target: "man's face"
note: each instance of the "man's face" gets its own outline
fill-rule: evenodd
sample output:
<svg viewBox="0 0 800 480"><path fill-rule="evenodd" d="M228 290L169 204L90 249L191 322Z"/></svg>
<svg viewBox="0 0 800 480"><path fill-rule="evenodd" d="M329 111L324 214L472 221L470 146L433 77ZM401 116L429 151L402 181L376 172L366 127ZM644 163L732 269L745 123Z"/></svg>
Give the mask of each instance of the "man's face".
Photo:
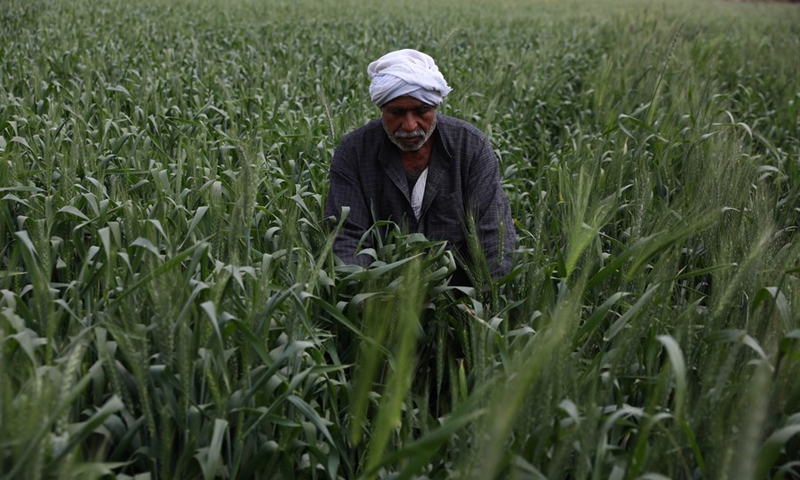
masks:
<svg viewBox="0 0 800 480"><path fill-rule="evenodd" d="M381 107L382 113L382 122L385 130L392 142L403 151L410 152L419 150L430 138L436 128L436 108L410 96L402 96L389 101Z"/></svg>

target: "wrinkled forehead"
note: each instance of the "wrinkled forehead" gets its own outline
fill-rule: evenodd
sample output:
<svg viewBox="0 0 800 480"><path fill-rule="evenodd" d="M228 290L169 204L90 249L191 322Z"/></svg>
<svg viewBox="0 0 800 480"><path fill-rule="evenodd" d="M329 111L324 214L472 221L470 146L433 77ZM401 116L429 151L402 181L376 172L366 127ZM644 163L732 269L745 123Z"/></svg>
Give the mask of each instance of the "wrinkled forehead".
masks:
<svg viewBox="0 0 800 480"><path fill-rule="evenodd" d="M387 102L381 106L382 110L387 108L408 110L417 109L423 107L434 108L434 106L420 100L411 96L400 96Z"/></svg>

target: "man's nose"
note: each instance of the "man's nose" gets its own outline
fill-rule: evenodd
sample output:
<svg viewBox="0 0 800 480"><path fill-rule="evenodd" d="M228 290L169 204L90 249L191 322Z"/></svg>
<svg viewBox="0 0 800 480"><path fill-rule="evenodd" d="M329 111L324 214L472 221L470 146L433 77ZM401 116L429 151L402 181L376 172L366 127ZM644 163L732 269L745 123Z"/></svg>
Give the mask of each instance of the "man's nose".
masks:
<svg viewBox="0 0 800 480"><path fill-rule="evenodd" d="M415 132L418 128L418 120L410 111L404 115L401 125L401 129L406 132Z"/></svg>

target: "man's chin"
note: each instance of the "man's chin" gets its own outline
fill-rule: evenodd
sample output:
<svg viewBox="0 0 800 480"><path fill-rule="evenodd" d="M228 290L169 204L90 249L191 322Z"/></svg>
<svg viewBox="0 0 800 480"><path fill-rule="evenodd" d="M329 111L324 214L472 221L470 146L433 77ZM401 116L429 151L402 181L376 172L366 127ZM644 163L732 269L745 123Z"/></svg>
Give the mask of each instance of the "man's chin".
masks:
<svg viewBox="0 0 800 480"><path fill-rule="evenodd" d="M416 138L412 140L399 138L392 138L393 143L401 150L407 152L413 152L418 150L425 144L425 139L416 139Z"/></svg>

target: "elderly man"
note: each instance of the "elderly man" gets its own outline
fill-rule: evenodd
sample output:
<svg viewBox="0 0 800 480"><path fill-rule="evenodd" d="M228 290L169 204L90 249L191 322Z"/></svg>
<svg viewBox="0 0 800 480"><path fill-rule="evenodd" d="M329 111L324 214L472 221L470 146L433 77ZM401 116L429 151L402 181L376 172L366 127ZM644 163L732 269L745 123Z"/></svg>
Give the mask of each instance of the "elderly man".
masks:
<svg viewBox="0 0 800 480"><path fill-rule="evenodd" d="M474 226L491 273L496 277L509 273L516 236L508 201L501 188L498 161L485 135L469 123L438 113L436 109L451 90L431 57L419 51L407 49L389 53L370 64L367 71L372 80L369 90L372 100L381 109L381 117L345 136L336 149L330 168L330 186L326 206L326 217L340 218L344 207L350 208L342 229L334 242L334 252L345 263L366 266L372 259L355 251L362 236L376 220L391 220L409 232L420 232L432 240L446 240L457 258L467 262L476 257L468 248L468 215L474 215ZM459 268L451 281L454 285L469 285L463 269Z"/></svg>

